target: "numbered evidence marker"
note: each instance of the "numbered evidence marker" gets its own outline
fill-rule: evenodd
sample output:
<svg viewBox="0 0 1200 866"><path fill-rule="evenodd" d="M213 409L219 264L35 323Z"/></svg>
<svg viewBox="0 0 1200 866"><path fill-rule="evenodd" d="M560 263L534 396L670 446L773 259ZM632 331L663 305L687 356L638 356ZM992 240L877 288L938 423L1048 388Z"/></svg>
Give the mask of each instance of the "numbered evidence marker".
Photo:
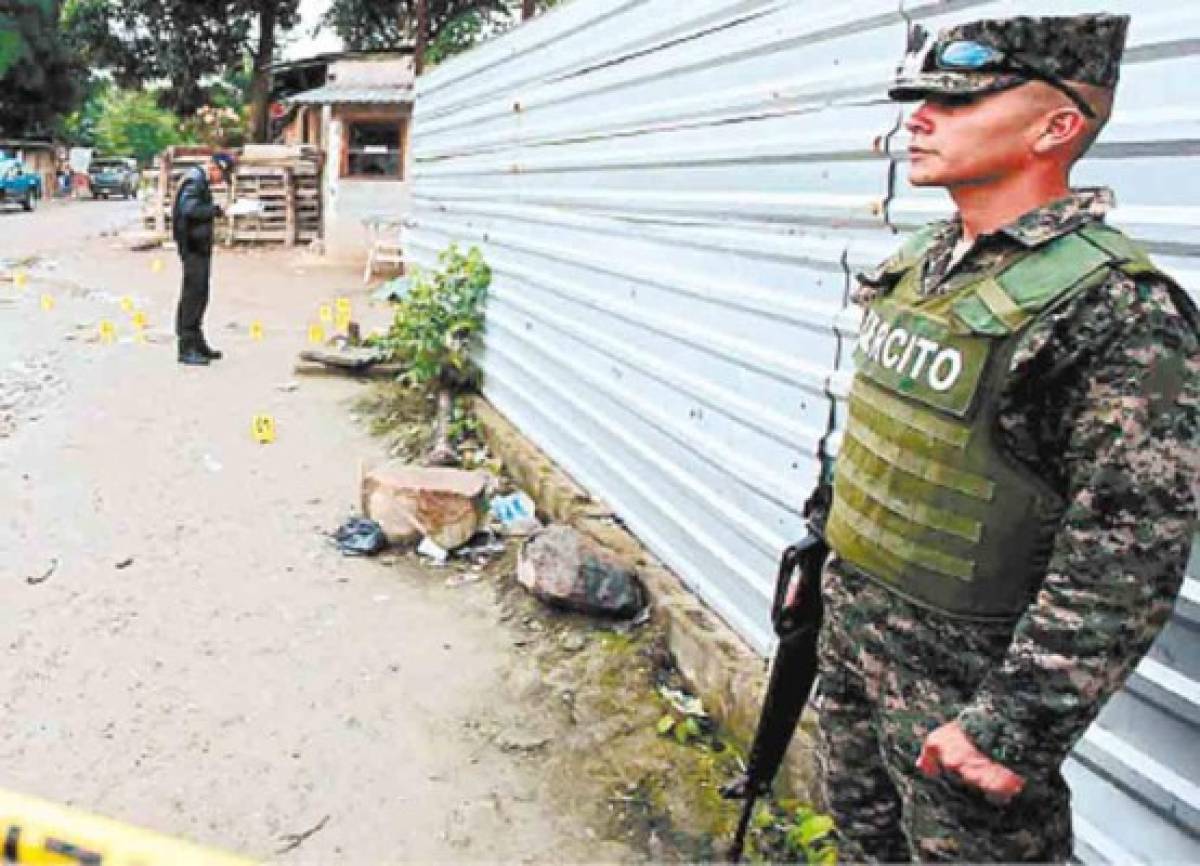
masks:
<svg viewBox="0 0 1200 866"><path fill-rule="evenodd" d="M123 296L120 300L120 307L124 313L132 313L135 308L133 300L130 296Z"/></svg>
<svg viewBox="0 0 1200 866"><path fill-rule="evenodd" d="M251 323L249 330L249 335L252 340L257 341L262 341L264 338L264 331L262 323L259 321L255 321Z"/></svg>
<svg viewBox="0 0 1200 866"><path fill-rule="evenodd" d="M321 322L328 325L333 323L333 310L332 305L324 304L319 307L319 318Z"/></svg>
<svg viewBox="0 0 1200 866"><path fill-rule="evenodd" d="M268 444L275 441L275 422L273 416L266 414L258 414L253 417L252 422L252 433L256 441L262 444Z"/></svg>
<svg viewBox="0 0 1200 866"><path fill-rule="evenodd" d="M143 345L147 344L147 340L145 330L148 324L146 315L143 311L137 310L132 315L132 324L134 328L134 340L136 344Z"/></svg>
<svg viewBox="0 0 1200 866"><path fill-rule="evenodd" d="M53 310L55 306L55 298L49 294L42 294L40 302L41 309L48 312Z"/></svg>
<svg viewBox="0 0 1200 866"><path fill-rule="evenodd" d="M323 345L325 341L325 332L323 327L318 324L311 324L308 330L308 339L311 344L316 345Z"/></svg>
<svg viewBox="0 0 1200 866"><path fill-rule="evenodd" d="M99 325L99 337L101 342L105 344L112 344L116 338L116 330L114 324L108 320L102 320Z"/></svg>
<svg viewBox="0 0 1200 866"><path fill-rule="evenodd" d="M164 264L161 258L156 258L152 260L150 267L153 273L160 273L164 268Z"/></svg>
<svg viewBox="0 0 1200 866"><path fill-rule="evenodd" d="M335 323L335 328L340 331L348 331L352 316L352 310L350 298L341 297L335 300L335 310L336 314Z"/></svg>
<svg viewBox="0 0 1200 866"><path fill-rule="evenodd" d="M15 288L22 291L28 282L28 274L23 270L16 270L13 275L13 280Z"/></svg>

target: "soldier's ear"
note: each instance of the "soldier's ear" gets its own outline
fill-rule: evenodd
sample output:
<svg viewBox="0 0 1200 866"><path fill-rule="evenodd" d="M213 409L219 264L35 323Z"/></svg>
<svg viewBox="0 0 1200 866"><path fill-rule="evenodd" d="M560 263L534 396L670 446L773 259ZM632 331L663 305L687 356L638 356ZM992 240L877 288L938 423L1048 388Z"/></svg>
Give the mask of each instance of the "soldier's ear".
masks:
<svg viewBox="0 0 1200 866"><path fill-rule="evenodd" d="M1059 152L1072 155L1078 152L1082 144L1090 134L1089 124L1080 111L1073 106L1056 108L1043 116L1040 134L1033 143L1033 151L1040 155L1049 155Z"/></svg>

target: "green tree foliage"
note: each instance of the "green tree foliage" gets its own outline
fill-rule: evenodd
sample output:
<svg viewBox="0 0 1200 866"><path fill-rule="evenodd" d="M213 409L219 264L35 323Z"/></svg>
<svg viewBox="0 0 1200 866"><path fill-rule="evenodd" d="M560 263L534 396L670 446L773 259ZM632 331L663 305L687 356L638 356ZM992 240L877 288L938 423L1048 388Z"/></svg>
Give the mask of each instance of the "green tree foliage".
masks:
<svg viewBox="0 0 1200 866"><path fill-rule="evenodd" d="M53 135L60 117L74 109L83 97L84 69L60 34L58 25L60 10L58 0L12 0L0 3L0 135L16 137L40 137Z"/></svg>
<svg viewBox="0 0 1200 866"><path fill-rule="evenodd" d="M251 96L257 98L265 114L265 73L274 58L277 34L296 25L298 0L68 0L63 12L63 28L67 39L90 68L107 70L122 88L140 88L162 82L170 84L159 93L162 105L188 117L210 101L206 86L214 77L227 76L249 64L252 71Z"/></svg>
<svg viewBox="0 0 1200 866"><path fill-rule="evenodd" d="M414 0L333 0L330 9L322 19L322 26L333 28L350 50L396 50L411 46L416 29ZM520 0L429 0L429 46L426 59L430 65L468 48L490 35L508 28L520 20ZM559 0L537 0L538 10L558 4Z"/></svg>
<svg viewBox="0 0 1200 866"><path fill-rule="evenodd" d="M172 113L159 107L153 93L110 88L100 97L98 115L94 126L93 143L102 153L116 155L133 155L141 162L146 163L164 148L181 140L179 118Z"/></svg>

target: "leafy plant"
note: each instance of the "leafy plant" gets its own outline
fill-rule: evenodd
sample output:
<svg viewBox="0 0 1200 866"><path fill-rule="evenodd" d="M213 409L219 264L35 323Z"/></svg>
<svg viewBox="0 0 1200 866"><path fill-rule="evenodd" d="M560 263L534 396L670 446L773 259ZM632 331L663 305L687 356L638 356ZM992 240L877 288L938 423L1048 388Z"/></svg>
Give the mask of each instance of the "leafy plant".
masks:
<svg viewBox="0 0 1200 866"><path fill-rule="evenodd" d="M792 803L767 804L756 812L752 826L752 852L757 855L754 859L769 862L789 862L832 866L838 862L838 850L836 844L836 826L832 817L817 812L808 806Z"/></svg>
<svg viewBox="0 0 1200 866"><path fill-rule="evenodd" d="M474 342L483 331L486 293L491 281L491 272L478 248L472 247L465 255L454 244L438 256L439 267L431 270L414 269L408 294L397 304L391 329L380 344L395 359L406 365L404 379L414 385L436 385L456 389L473 385L479 375L469 355Z"/></svg>
<svg viewBox="0 0 1200 866"><path fill-rule="evenodd" d="M712 727L711 721L699 698L665 686L659 686L659 694L667 709L656 724L656 730L659 735L673 737L679 744L684 745L702 738Z"/></svg>
<svg viewBox="0 0 1200 866"><path fill-rule="evenodd" d="M464 405L456 405L453 410L449 426L449 435L452 441L459 443L478 436L480 428L477 418Z"/></svg>
<svg viewBox="0 0 1200 866"><path fill-rule="evenodd" d="M452 440L458 438L452 431L455 392L476 385L479 373L471 358L471 349L484 328L484 303L491 280L491 272L478 248L472 248L464 255L454 244L438 255L438 268L430 270L414 269L409 291L396 306L393 323L387 335L376 344L391 357L406 365L400 380L413 387L437 388L437 416L435 442L426 460L434 465L452 465L460 462Z"/></svg>

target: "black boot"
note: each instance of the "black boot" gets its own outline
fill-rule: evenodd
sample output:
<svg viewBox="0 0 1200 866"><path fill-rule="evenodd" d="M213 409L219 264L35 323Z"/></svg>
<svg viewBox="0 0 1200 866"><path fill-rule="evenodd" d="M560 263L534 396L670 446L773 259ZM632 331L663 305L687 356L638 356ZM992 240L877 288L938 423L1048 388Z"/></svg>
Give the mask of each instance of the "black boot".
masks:
<svg viewBox="0 0 1200 866"><path fill-rule="evenodd" d="M181 341L179 345L178 354L178 363L193 366L204 366L210 364L210 358L197 346L189 343L185 343Z"/></svg>
<svg viewBox="0 0 1200 866"><path fill-rule="evenodd" d="M223 353L211 347L207 342L205 337L201 335L196 344L199 352L211 360L218 360L223 357Z"/></svg>

